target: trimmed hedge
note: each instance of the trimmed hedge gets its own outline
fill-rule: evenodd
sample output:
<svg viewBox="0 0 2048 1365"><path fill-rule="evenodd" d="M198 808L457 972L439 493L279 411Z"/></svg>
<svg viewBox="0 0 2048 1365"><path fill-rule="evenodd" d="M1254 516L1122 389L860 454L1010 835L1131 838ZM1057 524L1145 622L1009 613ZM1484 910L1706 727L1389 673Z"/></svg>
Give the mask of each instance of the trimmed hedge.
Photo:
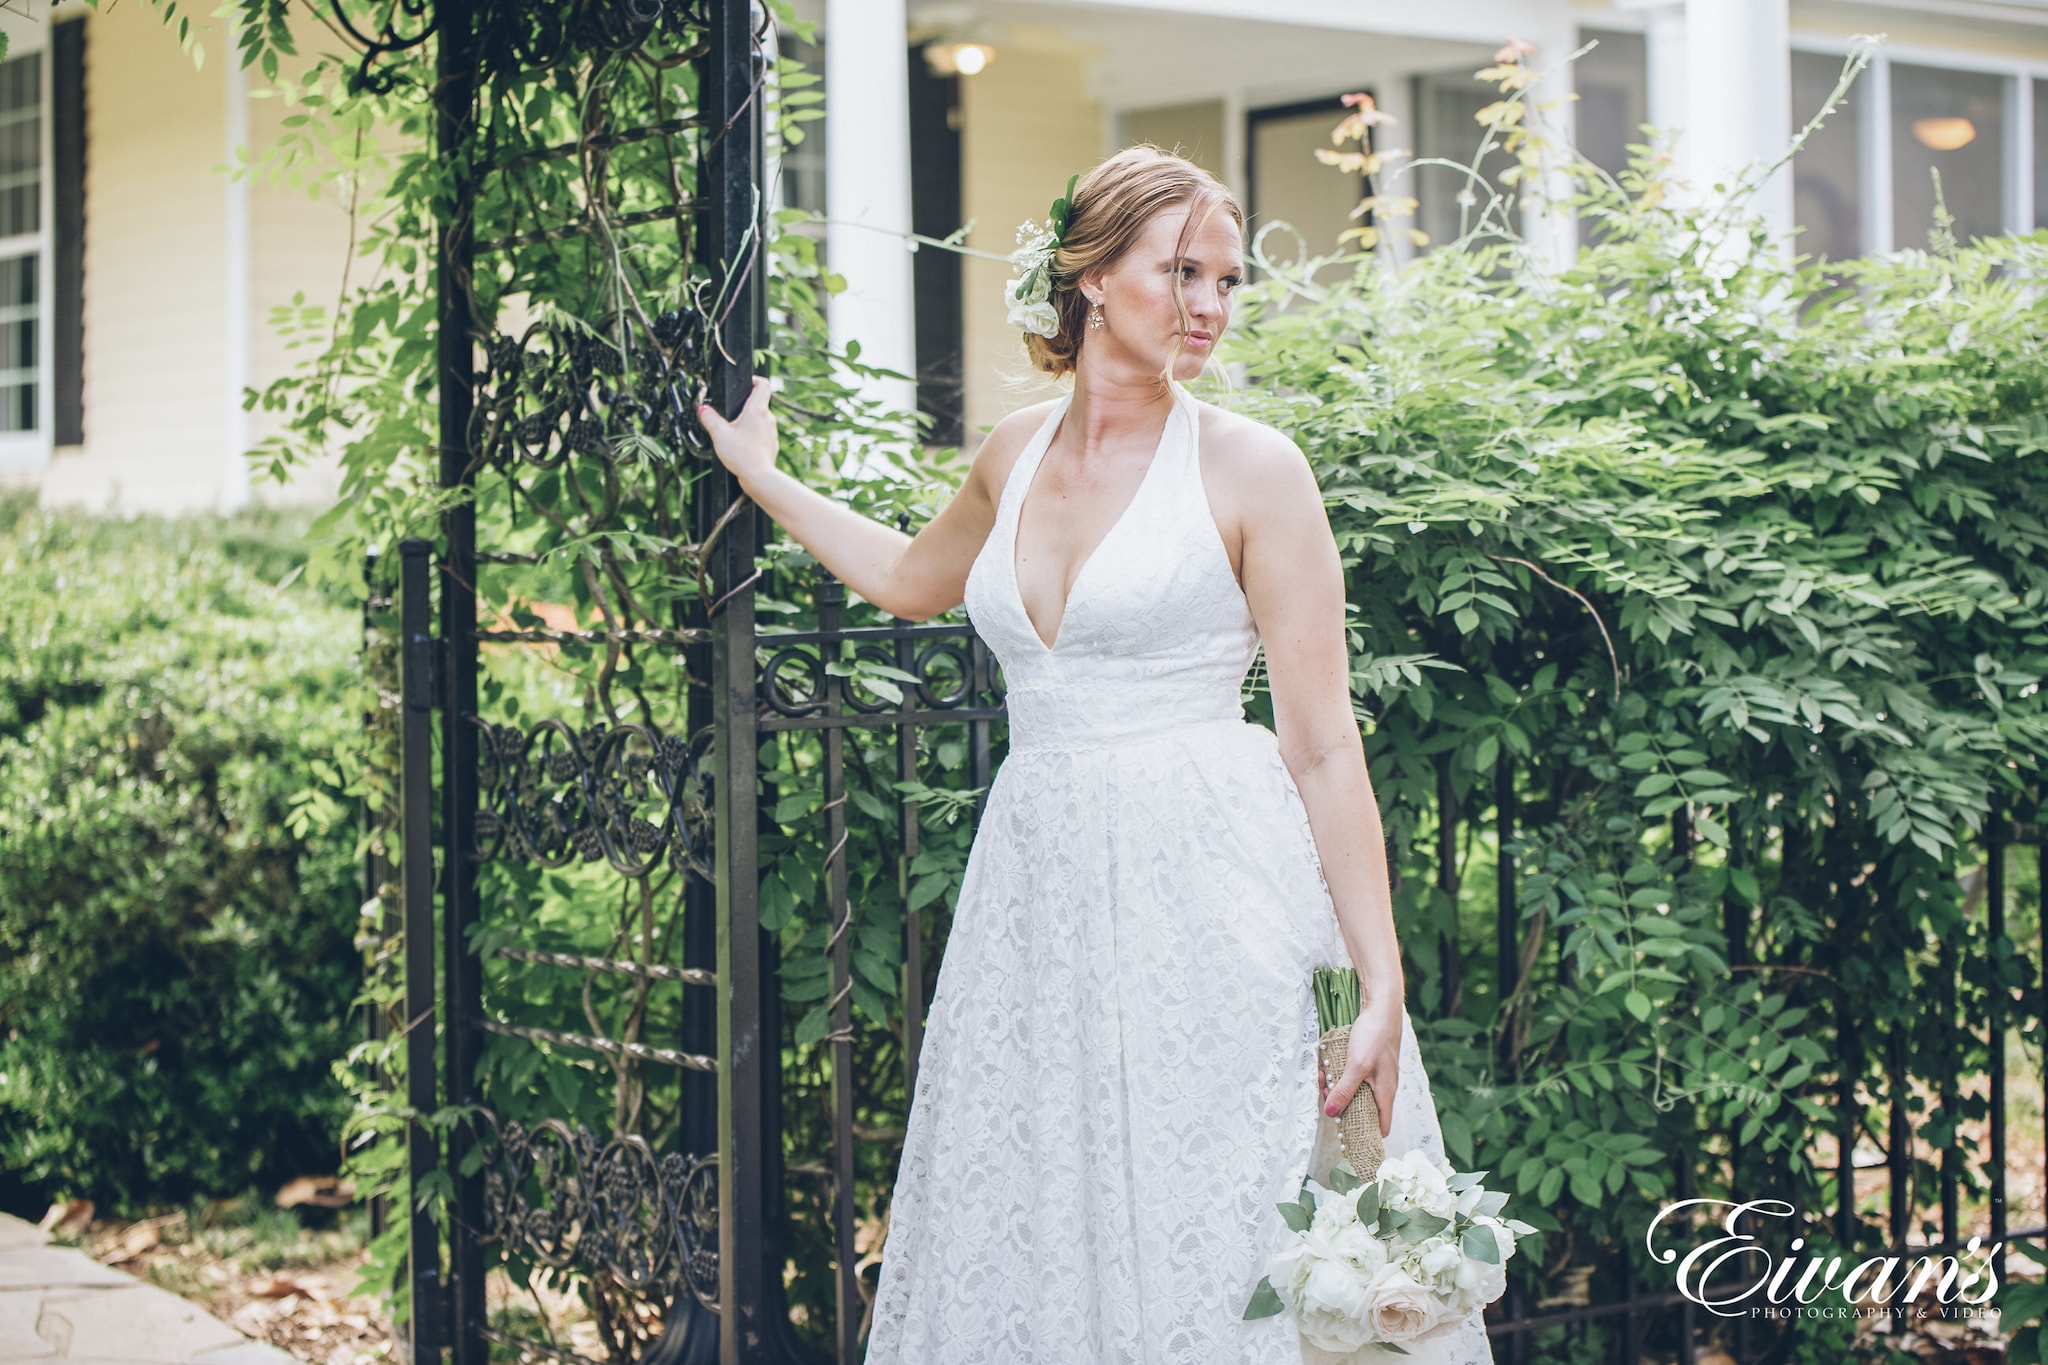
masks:
<svg viewBox="0 0 2048 1365"><path fill-rule="evenodd" d="M31 1212L51 1196L81 1196L128 1210L337 1168L336 1140L347 1102L330 1069L354 1036L350 1004L362 971L353 938L359 899L353 825L338 802L292 800L324 785L321 759L361 716L354 690L355 614L292 582L300 555L289 524L273 519L104 522L49 516L0 502L0 1202Z"/></svg>

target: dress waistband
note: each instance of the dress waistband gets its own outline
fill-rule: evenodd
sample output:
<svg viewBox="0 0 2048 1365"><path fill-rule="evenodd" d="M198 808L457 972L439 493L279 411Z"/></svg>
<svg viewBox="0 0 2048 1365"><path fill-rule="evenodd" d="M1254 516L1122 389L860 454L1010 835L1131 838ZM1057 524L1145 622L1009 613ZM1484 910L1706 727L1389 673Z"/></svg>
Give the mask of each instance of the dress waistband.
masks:
<svg viewBox="0 0 2048 1365"><path fill-rule="evenodd" d="M1079 753L1103 751L1182 738L1226 736L1238 732L1264 729L1240 715L1232 717L1190 717L1169 712L1157 716L1132 718L1121 724L1092 723L1040 726L1016 717L1013 711L1009 755Z"/></svg>

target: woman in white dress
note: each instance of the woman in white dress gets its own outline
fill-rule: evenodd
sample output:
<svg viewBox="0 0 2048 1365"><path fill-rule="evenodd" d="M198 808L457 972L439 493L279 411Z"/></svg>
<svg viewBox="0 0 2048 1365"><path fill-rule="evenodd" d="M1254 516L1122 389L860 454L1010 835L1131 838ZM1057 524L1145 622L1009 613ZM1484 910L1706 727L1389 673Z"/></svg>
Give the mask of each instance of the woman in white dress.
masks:
<svg viewBox="0 0 2048 1365"><path fill-rule="evenodd" d="M1389 1155L1443 1144L1405 1001L1380 821L1351 704L1342 567L1311 465L1287 436L1188 395L1223 334L1244 268L1242 212L1225 187L1186 159L1146 146L1115 154L1080 180L1051 267L1049 336L1027 335L1031 360L1072 390L1000 420L981 443L958 493L914 538L866 518L776 468L777 436L765 380L732 423L703 411L718 454L750 497L856 593L893 615L918 621L962 604L1004 669L1011 742L977 828L934 993L892 1204L866 1358L869 1365L1316 1365L1337 1360L1302 1342L1289 1315L1244 1321L1244 1310L1286 1228L1273 1206L1338 1162L1334 1119L1361 1084L1373 1087ZM1320 1075L1311 970L1348 962L1358 969L1364 999L1342 1076ZM1410 1350L1417 1363L1488 1365L1492 1360L1478 1312ZM1263 640L1278 735L1243 718L1239 688Z"/></svg>

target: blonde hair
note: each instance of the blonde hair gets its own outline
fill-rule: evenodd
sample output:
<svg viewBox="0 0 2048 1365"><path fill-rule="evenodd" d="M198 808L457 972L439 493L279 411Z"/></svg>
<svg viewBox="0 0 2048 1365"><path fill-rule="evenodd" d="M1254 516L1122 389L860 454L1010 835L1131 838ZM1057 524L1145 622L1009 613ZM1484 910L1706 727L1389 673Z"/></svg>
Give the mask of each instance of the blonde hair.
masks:
<svg viewBox="0 0 2048 1365"><path fill-rule="evenodd" d="M1192 208L1175 248L1177 258L1218 207L1227 211L1242 234L1245 216L1231 191L1209 172L1184 157L1145 142L1114 153L1083 176L1073 192L1066 229L1050 270L1050 301L1060 326L1053 338L1027 332L1023 338L1033 366L1057 378L1075 370L1089 304L1078 286L1084 274L1113 267L1132 247L1151 217L1170 207L1186 203ZM1174 277L1175 302L1184 329L1189 322L1177 272ZM1174 360L1185 343L1177 337Z"/></svg>

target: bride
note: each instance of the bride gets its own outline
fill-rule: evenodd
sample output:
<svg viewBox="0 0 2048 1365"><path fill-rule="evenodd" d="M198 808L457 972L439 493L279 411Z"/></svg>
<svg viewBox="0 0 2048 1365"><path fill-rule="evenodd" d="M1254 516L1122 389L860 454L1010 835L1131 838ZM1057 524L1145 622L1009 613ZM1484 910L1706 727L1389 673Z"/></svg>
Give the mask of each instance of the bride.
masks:
<svg viewBox="0 0 2048 1365"><path fill-rule="evenodd" d="M932 1001L889 1221L866 1358L870 1365L1294 1365L1338 1360L1301 1341L1288 1315L1244 1321L1243 1312L1286 1228L1273 1207L1338 1162L1335 1119L1361 1085L1372 1087L1389 1156L1443 1143L1406 1008L1381 826L1350 698L1343 570L1312 467L1287 436L1189 395L1225 330L1244 267L1242 211L1222 184L1186 159L1143 145L1115 154L1084 176L1040 239L1044 300L1011 298L1033 364L1072 387L993 426L954 497L914 538L868 519L777 468L777 432L764 379L734 421L700 410L719 457L754 501L857 594L896 616L918 621L962 604L1003 667L1011 740L972 845ZM1342 1076L1320 1074L1311 972L1355 964L1363 998ZM1492 1360L1478 1312L1410 1348L1412 1361L1486 1365ZM1243 718L1239 689L1263 642L1278 735Z"/></svg>

